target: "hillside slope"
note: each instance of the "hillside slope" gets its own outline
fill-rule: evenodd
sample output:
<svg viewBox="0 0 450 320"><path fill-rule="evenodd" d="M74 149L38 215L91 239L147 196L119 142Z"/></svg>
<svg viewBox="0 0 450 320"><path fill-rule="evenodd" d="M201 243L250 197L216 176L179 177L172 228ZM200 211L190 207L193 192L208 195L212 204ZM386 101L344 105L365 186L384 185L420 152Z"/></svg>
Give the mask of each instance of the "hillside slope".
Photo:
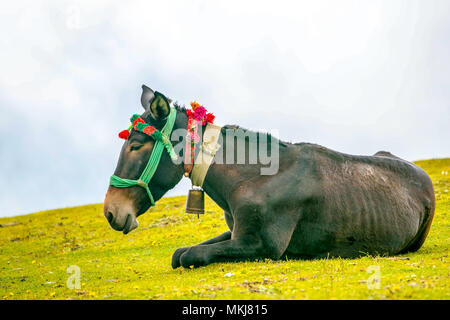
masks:
<svg viewBox="0 0 450 320"><path fill-rule="evenodd" d="M140 227L126 236L111 229L102 214L102 204L91 205L53 210L0 220L0 298L5 299L450 299L450 275L448 251L450 242L450 159L436 159L416 162L432 177L436 193L437 207L434 221L425 244L418 252L390 258L366 257L359 259L337 259L309 261L270 261L215 264L194 270L172 269L170 265L172 253L179 247L197 244L227 230L222 211L208 198L206 207L209 212L199 218L184 213L185 197L165 198L147 213L139 218ZM71 283L78 268L80 272L80 288L68 289L67 282ZM376 277L380 282L373 282Z"/></svg>

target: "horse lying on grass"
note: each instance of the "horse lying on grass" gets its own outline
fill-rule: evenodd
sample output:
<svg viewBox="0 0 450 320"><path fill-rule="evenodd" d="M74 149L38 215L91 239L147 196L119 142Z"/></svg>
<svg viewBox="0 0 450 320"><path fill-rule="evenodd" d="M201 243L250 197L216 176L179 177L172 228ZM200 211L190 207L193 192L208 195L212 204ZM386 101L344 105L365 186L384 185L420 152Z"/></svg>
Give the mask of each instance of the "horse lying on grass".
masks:
<svg viewBox="0 0 450 320"><path fill-rule="evenodd" d="M424 242L431 226L435 208L435 198L432 183L428 175L420 168L387 152L378 152L372 156L359 156L340 153L315 144L282 142L271 136L269 144L276 144L278 149L277 173L269 175L261 175L262 164L240 164L217 160L219 153L223 156L231 152L238 157L233 143L225 138L226 132L239 127L227 126L220 130L220 151L208 169L202 185L205 192L224 210L225 220L230 230L200 244L177 249L172 258L172 267L204 266L216 262L240 261L270 258L310 259L326 257L352 258L367 254L374 255L395 255L418 250ZM168 152L162 151L156 164L149 183L138 179L147 167L158 140L154 135L154 129L159 132L166 126L173 111L172 131L188 128L190 111L173 104L162 94L143 86L141 101L145 111L140 117L143 123L140 128L133 126L122 148L114 175L121 181L128 181L128 185L113 184L109 186L104 203L104 214L112 228L126 234L138 226L137 218L181 180L185 171L184 161L176 163ZM258 149L260 141L250 141L244 137L245 150L249 150L254 143ZM245 160L250 157L246 151Z"/></svg>

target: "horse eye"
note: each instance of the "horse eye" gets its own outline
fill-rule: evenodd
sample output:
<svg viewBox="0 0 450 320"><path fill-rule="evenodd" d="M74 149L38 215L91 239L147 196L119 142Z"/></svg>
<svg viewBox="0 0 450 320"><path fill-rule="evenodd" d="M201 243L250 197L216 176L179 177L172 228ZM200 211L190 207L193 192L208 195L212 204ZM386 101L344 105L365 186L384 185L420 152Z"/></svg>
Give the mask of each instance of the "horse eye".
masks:
<svg viewBox="0 0 450 320"><path fill-rule="evenodd" d="M140 144L134 144L130 146L130 151L134 151L139 149L143 146Z"/></svg>

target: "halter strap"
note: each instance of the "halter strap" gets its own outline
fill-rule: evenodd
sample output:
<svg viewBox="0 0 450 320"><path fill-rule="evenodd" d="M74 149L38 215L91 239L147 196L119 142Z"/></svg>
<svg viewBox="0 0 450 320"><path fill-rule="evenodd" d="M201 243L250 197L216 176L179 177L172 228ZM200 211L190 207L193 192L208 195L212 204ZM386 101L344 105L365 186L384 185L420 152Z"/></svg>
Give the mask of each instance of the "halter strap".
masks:
<svg viewBox="0 0 450 320"><path fill-rule="evenodd" d="M123 188L135 186L139 186L145 189L149 197L152 206L154 206L155 202L151 192L148 185L156 170L160 161L165 146L170 155L169 149L167 144L170 144L170 135L172 131L175 121L176 115L176 110L172 106L166 123L161 130L162 137L164 138L155 142L151 156L139 179L136 180L121 178L113 174L110 179L110 185L115 186L113 187Z"/></svg>

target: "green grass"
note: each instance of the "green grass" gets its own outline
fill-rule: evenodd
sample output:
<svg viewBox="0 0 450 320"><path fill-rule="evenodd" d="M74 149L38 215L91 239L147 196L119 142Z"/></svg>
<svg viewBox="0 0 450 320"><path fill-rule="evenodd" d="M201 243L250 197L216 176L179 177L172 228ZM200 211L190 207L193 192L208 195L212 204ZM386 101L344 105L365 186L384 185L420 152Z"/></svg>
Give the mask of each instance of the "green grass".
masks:
<svg viewBox="0 0 450 320"><path fill-rule="evenodd" d="M14 222L19 224L0 227L0 298L5 299L450 299L450 274L448 253L450 234L450 159L437 159L417 162L433 179L437 202L437 208L432 228L424 245L418 252L390 258L369 256L358 259L326 259L311 261L270 261L214 264L196 269L172 269L170 265L172 253L179 247L197 244L227 230L221 210L208 198L206 204L207 210L212 211L199 218L184 213L185 197L165 198L146 214L139 218L140 227L126 236L111 229L102 214L102 204L89 205L41 212L15 217L0 219L2 225ZM72 265L78 266L81 271L81 289L69 289L66 284L69 276L66 269ZM368 288L369 277L375 274L366 272L378 267L380 272L380 289Z"/></svg>

